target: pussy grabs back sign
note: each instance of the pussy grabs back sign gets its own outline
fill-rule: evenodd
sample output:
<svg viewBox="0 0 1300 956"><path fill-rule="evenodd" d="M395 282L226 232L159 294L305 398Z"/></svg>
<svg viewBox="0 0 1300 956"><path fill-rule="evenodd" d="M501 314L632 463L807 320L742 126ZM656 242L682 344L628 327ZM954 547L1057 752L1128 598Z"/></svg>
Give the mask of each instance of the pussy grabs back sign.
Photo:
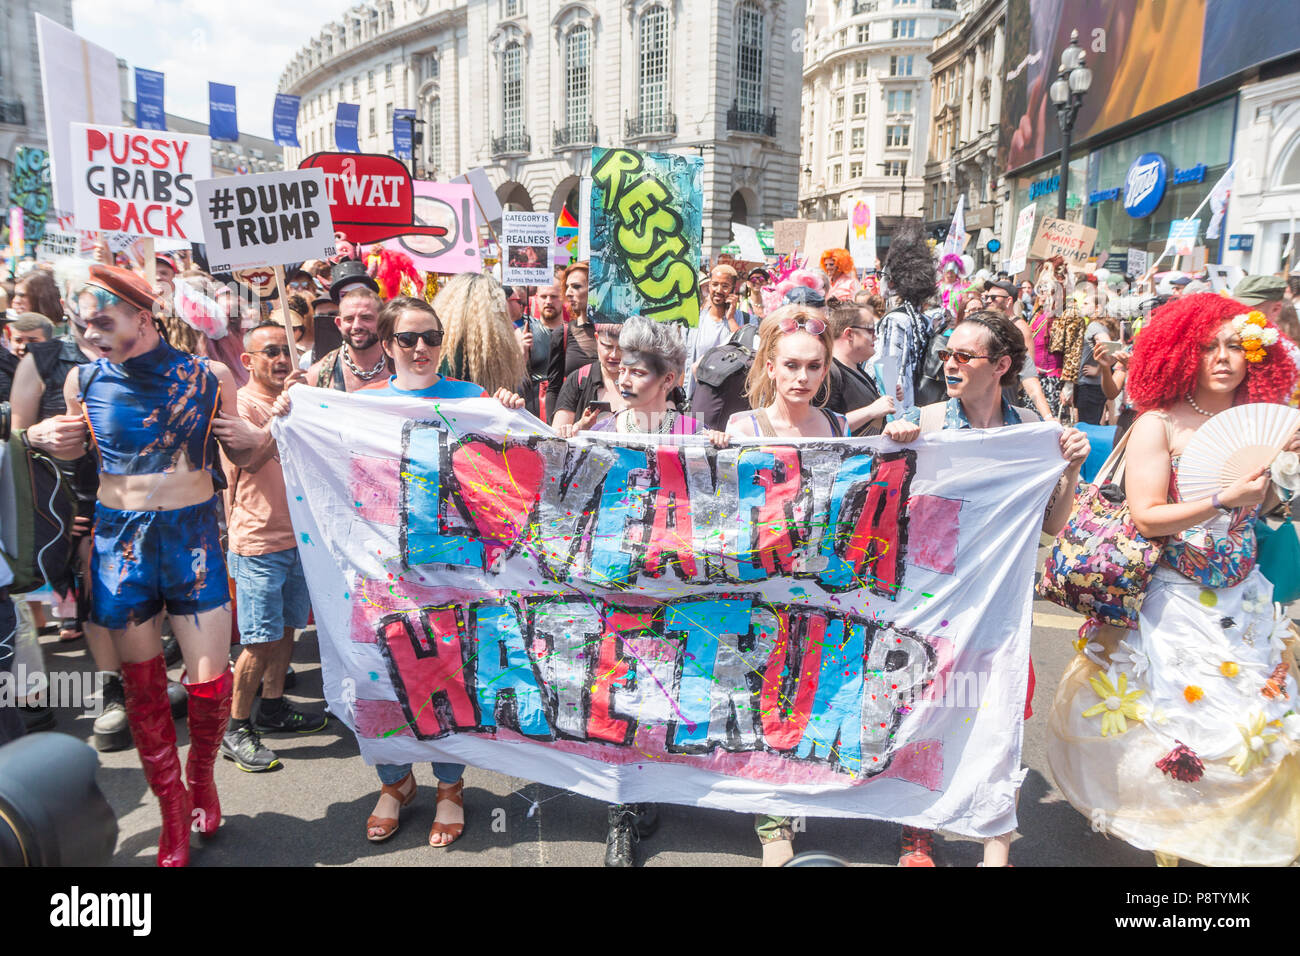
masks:
<svg viewBox="0 0 1300 956"><path fill-rule="evenodd" d="M875 817L989 837L1014 828L1014 793L1027 679L1032 573L1043 507L1061 468L1055 424L944 434L905 448L883 439L747 441L719 451L700 438L558 438L534 420L487 400L444 402L352 395L297 386L292 414L275 426L320 637L326 697L355 732L368 762L455 760L616 802L664 801L756 812Z"/></svg>

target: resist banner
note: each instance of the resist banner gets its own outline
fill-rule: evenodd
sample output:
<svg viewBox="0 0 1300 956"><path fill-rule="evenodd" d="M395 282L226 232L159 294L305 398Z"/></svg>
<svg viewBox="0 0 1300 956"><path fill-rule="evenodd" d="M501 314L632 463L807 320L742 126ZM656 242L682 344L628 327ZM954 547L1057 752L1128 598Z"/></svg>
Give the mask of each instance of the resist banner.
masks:
<svg viewBox="0 0 1300 956"><path fill-rule="evenodd" d="M75 177L73 188L75 218L78 229L178 240L186 243L203 241L202 224L196 200L195 180L211 178L211 150L209 137L73 123L71 127L72 160Z"/></svg>
<svg viewBox="0 0 1300 956"><path fill-rule="evenodd" d="M606 801L663 801L747 811L886 818L983 837L1012 830L1027 679L1033 567L1045 500L1062 468L1055 423L948 433L902 448L884 439L751 442L718 451L701 439L560 440L534 419L487 400L439 402L345 394L299 386L290 416L274 424L321 641L325 696L357 735L367 762L460 761L565 788Z"/></svg>

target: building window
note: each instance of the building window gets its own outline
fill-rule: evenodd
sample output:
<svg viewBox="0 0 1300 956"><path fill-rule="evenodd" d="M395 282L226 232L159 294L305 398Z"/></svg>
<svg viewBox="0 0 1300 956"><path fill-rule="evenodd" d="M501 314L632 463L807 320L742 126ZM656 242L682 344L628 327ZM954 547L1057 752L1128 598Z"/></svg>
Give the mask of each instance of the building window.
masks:
<svg viewBox="0 0 1300 956"><path fill-rule="evenodd" d="M835 120L842 120L844 116L845 98L842 96L836 98L835 103Z"/></svg>
<svg viewBox="0 0 1300 956"><path fill-rule="evenodd" d="M869 60L865 58L855 61L854 66L854 79L860 79L867 78L869 74Z"/></svg>
<svg viewBox="0 0 1300 956"><path fill-rule="evenodd" d="M897 112L910 112L912 108L912 92L907 90L899 91L896 90L887 92L887 111L892 113Z"/></svg>
<svg viewBox="0 0 1300 956"><path fill-rule="evenodd" d="M896 39L901 38L912 38L915 36L916 24L916 19L897 19L892 21L891 37Z"/></svg>
<svg viewBox="0 0 1300 956"><path fill-rule="evenodd" d="M442 166L441 108L440 97L434 97L429 106L427 121L428 139L428 161L434 171ZM428 178L432 178L431 172Z"/></svg>
<svg viewBox="0 0 1300 956"><path fill-rule="evenodd" d="M503 16L508 17L513 17L522 13L523 4L523 0L504 0L503 5Z"/></svg>
<svg viewBox="0 0 1300 956"><path fill-rule="evenodd" d="M847 41L847 30L841 30L836 34L835 41L836 48L841 48L845 46Z"/></svg>
<svg viewBox="0 0 1300 956"><path fill-rule="evenodd" d="M425 71L426 77L431 79L439 77L440 64L437 54L429 54L425 60Z"/></svg>
<svg viewBox="0 0 1300 956"><path fill-rule="evenodd" d="M376 128L376 119L375 110L373 107L368 109L368 131L370 135L375 135L377 131Z"/></svg>
<svg viewBox="0 0 1300 956"><path fill-rule="evenodd" d="M893 0L893 6L897 7L900 6L915 6L918 0Z"/></svg>
<svg viewBox="0 0 1300 956"><path fill-rule="evenodd" d="M857 43L865 43L869 41L869 24L858 24L856 28L856 39Z"/></svg>
<svg viewBox="0 0 1300 956"><path fill-rule="evenodd" d="M590 30L585 26L577 26L565 36L565 125L571 129L589 124L591 119L590 94Z"/></svg>
<svg viewBox="0 0 1300 956"><path fill-rule="evenodd" d="M518 41L512 41L505 47L502 58L502 98L503 132L506 137L514 137L521 133L523 128L522 95L522 50Z"/></svg>
<svg viewBox="0 0 1300 956"><path fill-rule="evenodd" d="M667 38L668 16L666 8L660 4L647 9L641 17L639 43L639 115L641 119L662 117L667 111Z"/></svg>
<svg viewBox="0 0 1300 956"><path fill-rule="evenodd" d="M904 176L905 161L901 160L889 160L884 163L884 176L899 177Z"/></svg>
<svg viewBox="0 0 1300 956"><path fill-rule="evenodd" d="M832 154L840 154L843 150L843 131L836 131L833 135Z"/></svg>
<svg viewBox="0 0 1300 956"><path fill-rule="evenodd" d="M834 76L834 84L841 87L844 83L845 75L845 68L843 63L836 66Z"/></svg>
<svg viewBox="0 0 1300 956"><path fill-rule="evenodd" d="M913 55L892 55L890 58L890 76L909 76L913 75Z"/></svg>
<svg viewBox="0 0 1300 956"><path fill-rule="evenodd" d="M886 143L886 147L905 147L909 144L910 132L910 127L906 125L887 125Z"/></svg>
<svg viewBox="0 0 1300 956"><path fill-rule="evenodd" d="M393 69L391 64L385 64L385 85L390 87L393 83Z"/></svg>
<svg viewBox="0 0 1300 956"><path fill-rule="evenodd" d="M371 91L375 90L375 70L369 70L367 75L368 81L367 89Z"/></svg>
<svg viewBox="0 0 1300 956"><path fill-rule="evenodd" d="M835 164L832 168L832 185L839 185L842 180L842 166L839 164Z"/></svg>
<svg viewBox="0 0 1300 956"><path fill-rule="evenodd" d="M850 163L849 179L853 180L862 178L863 172L863 163L859 161L855 162Z"/></svg>
<svg viewBox="0 0 1300 956"><path fill-rule="evenodd" d="M763 76L764 14L755 4L747 2L739 6L737 60L737 103L740 110L758 113L763 111Z"/></svg>
<svg viewBox="0 0 1300 956"><path fill-rule="evenodd" d="M386 126L385 131L391 133L393 129L393 104L389 102L385 104Z"/></svg>
<svg viewBox="0 0 1300 956"><path fill-rule="evenodd" d="M865 129L862 127L854 127L851 132L851 147L856 150L860 150L865 148Z"/></svg>
<svg viewBox="0 0 1300 956"><path fill-rule="evenodd" d="M865 116L867 111L867 96L866 92L859 92L854 94L853 99L853 116L858 117Z"/></svg>
<svg viewBox="0 0 1300 956"><path fill-rule="evenodd" d="M359 97L359 77L354 77L352 81L352 95L354 100Z"/></svg>
<svg viewBox="0 0 1300 956"><path fill-rule="evenodd" d="M345 87L344 83L340 83L338 90L338 101L343 103L345 95Z"/></svg>

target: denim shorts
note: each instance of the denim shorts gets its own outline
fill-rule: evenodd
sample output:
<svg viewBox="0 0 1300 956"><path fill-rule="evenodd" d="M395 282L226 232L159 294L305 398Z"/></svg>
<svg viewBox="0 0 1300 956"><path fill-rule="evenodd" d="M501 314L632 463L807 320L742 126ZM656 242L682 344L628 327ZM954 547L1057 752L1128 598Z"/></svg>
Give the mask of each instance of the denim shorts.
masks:
<svg viewBox="0 0 1300 956"><path fill-rule="evenodd" d="M148 621L165 608L172 616L191 616L229 604L230 598L221 547L218 520L219 499L215 496L204 503L173 510L135 512L113 509L96 503L91 556L92 595L91 622L112 630L124 630L128 624Z"/></svg>
<svg viewBox="0 0 1300 956"><path fill-rule="evenodd" d="M238 628L242 645L275 642L284 637L284 628L302 628L307 625L310 609L310 599L297 547L282 551L253 556L243 556L231 552L228 557L229 570L235 583Z"/></svg>

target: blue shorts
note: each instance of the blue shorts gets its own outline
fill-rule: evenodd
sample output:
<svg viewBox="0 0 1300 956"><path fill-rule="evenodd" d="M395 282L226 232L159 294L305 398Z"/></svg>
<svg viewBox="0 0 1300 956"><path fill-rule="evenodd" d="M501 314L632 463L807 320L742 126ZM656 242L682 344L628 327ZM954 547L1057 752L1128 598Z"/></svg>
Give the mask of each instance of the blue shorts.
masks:
<svg viewBox="0 0 1300 956"><path fill-rule="evenodd" d="M256 556L228 555L230 573L235 583L238 627L242 644L256 644L282 640L285 628L302 628L307 625L310 609L310 598L297 547Z"/></svg>
<svg viewBox="0 0 1300 956"><path fill-rule="evenodd" d="M172 616L192 616L230 603L230 597L218 520L219 499L215 496L204 503L174 510L136 512L111 509L97 502L92 533L92 595L91 622L111 630L124 630L128 624L148 621L165 608Z"/></svg>

